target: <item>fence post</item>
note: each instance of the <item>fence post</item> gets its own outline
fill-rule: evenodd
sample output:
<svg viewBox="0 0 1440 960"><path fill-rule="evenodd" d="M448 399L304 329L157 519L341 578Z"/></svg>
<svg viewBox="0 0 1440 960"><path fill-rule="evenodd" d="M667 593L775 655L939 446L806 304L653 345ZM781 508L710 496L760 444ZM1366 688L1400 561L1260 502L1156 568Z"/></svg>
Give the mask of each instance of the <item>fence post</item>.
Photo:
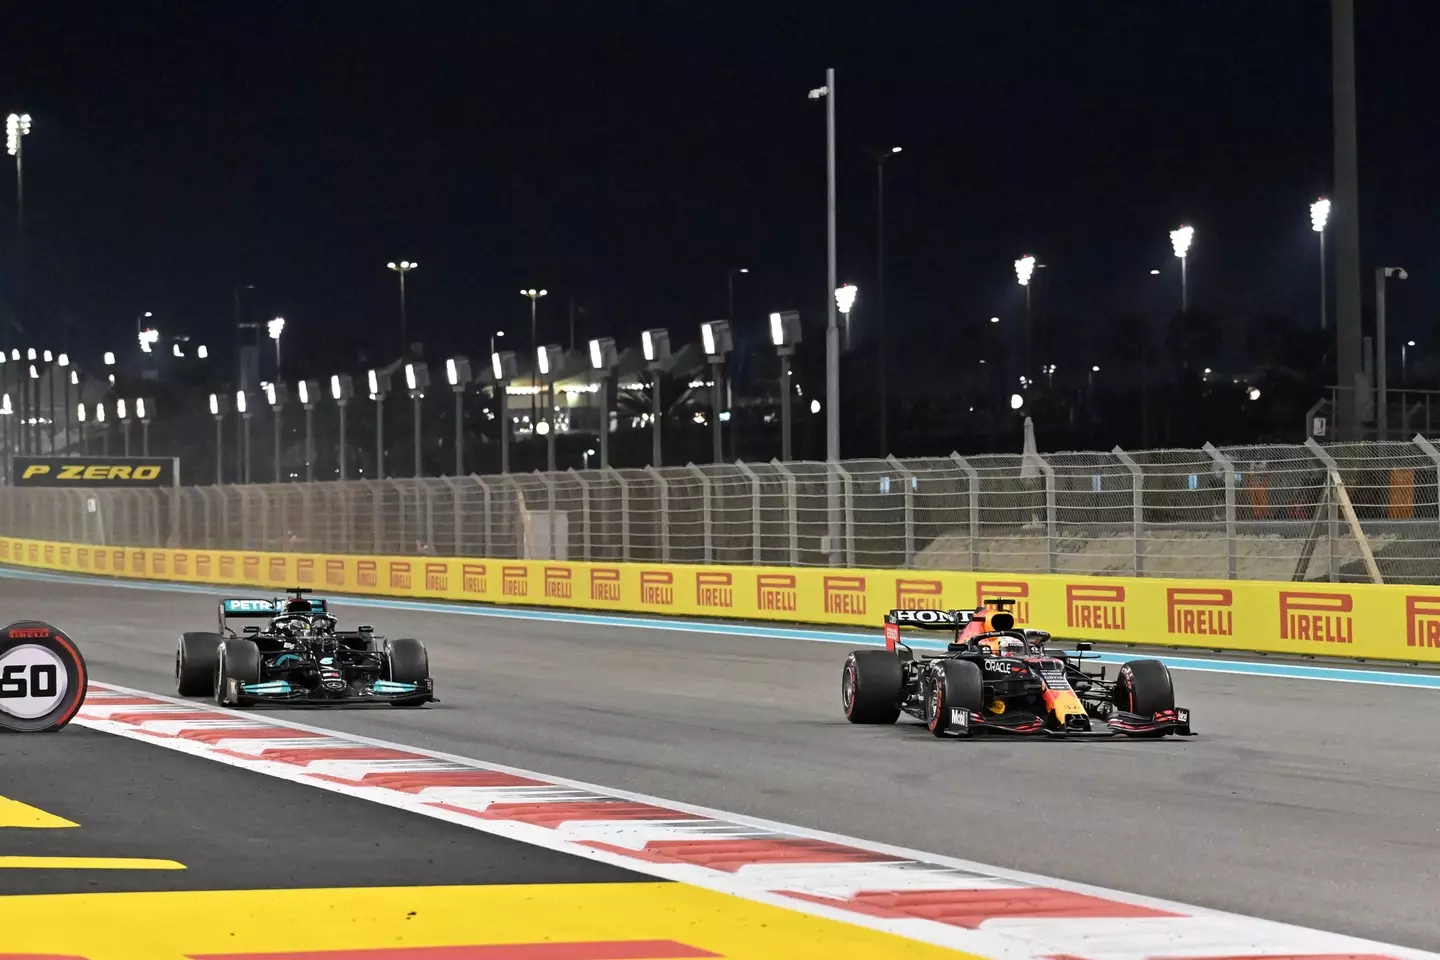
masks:
<svg viewBox="0 0 1440 960"><path fill-rule="evenodd" d="M762 539L761 484L758 475L742 461L737 459L735 465L743 475L750 479L752 487L752 533L753 565L758 566L762 564Z"/></svg>
<svg viewBox="0 0 1440 960"><path fill-rule="evenodd" d="M603 471L613 476L620 489L621 497L621 531L622 549L621 558L628 563L631 559L630 512L628 483L620 473L614 467L604 467Z"/></svg>
<svg viewBox="0 0 1440 960"><path fill-rule="evenodd" d="M592 560L591 543L591 513L590 490L589 484L580 472L571 467L567 471L573 478L581 490L583 538L583 559L587 562Z"/></svg>
<svg viewBox="0 0 1440 960"><path fill-rule="evenodd" d="M1132 514L1133 566L1134 576L1144 576L1144 536L1143 491L1143 472L1134 459L1117 444L1111 451L1131 473L1132 483Z"/></svg>
<svg viewBox="0 0 1440 960"><path fill-rule="evenodd" d="M655 466L646 466L645 471L654 478L660 502L659 522L662 562L669 563L671 558L671 549L669 515L668 484L665 478Z"/></svg>
<svg viewBox="0 0 1440 960"><path fill-rule="evenodd" d="M788 532L790 565L797 568L800 563L798 544L798 499L797 480L794 474L780 461L772 458L771 464L784 476L786 482L788 507Z"/></svg>
<svg viewBox="0 0 1440 960"><path fill-rule="evenodd" d="M686 468L699 478L702 488L703 553L703 563L713 563L712 517L711 485L709 477L697 466L692 462L688 462Z"/></svg>
<svg viewBox="0 0 1440 960"><path fill-rule="evenodd" d="M1338 465L1330 454L1312 437L1308 437L1304 444L1307 450L1323 465L1325 472L1323 494L1326 498L1328 529L1328 556L1329 580L1336 583L1339 579L1339 560L1336 549L1339 538L1339 506L1335 478L1339 476Z"/></svg>
<svg viewBox="0 0 1440 960"><path fill-rule="evenodd" d="M851 474L837 463L826 463L827 473L833 469L833 474L839 477L843 485L843 523L845 542L845 566L852 569L855 565L853 479ZM831 557L839 555L835 544L831 544Z"/></svg>
<svg viewBox="0 0 1440 960"><path fill-rule="evenodd" d="M980 514L979 509L980 488L978 471L956 452L952 452L950 459L956 463L967 476L969 497L969 536L971 552L971 572L980 572Z"/></svg>
<svg viewBox="0 0 1440 960"><path fill-rule="evenodd" d="M1223 471L1225 488L1225 515L1227 546L1227 577L1234 580L1237 576L1236 508L1235 469L1233 462L1207 441L1202 448Z"/></svg>
<svg viewBox="0 0 1440 960"><path fill-rule="evenodd" d="M1054 468L1044 456L1037 453L1036 457L1045 480L1046 520L1047 572L1056 573L1057 515L1058 514L1056 484Z"/></svg>
<svg viewBox="0 0 1440 960"><path fill-rule="evenodd" d="M916 476L892 454L888 454L885 461L903 475L905 481L904 488L904 568L913 568L915 555L914 542L914 487L917 481Z"/></svg>

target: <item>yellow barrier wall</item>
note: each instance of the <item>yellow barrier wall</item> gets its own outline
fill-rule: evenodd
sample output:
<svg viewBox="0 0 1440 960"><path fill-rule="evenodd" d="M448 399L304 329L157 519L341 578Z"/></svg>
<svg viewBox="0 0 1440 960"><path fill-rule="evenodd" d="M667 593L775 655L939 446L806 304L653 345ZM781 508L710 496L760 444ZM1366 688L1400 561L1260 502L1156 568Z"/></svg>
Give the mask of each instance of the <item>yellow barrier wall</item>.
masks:
<svg viewBox="0 0 1440 960"><path fill-rule="evenodd" d="M989 597L1015 598L1017 621L1067 639L1440 663L1440 587L986 574L934 571L535 561L96 547L0 538L0 563L63 571L175 582L256 587L278 592L294 586L334 593L575 608L586 610L860 626L880 630L883 614L893 608L967 608Z"/></svg>

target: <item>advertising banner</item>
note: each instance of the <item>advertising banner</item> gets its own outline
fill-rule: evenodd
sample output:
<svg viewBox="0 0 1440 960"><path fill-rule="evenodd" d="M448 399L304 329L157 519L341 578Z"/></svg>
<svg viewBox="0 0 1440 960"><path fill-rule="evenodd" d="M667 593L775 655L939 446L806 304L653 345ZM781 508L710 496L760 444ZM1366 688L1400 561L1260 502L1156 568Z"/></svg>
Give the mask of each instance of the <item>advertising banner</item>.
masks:
<svg viewBox="0 0 1440 960"><path fill-rule="evenodd" d="M179 484L178 458L146 457L46 457L12 456L12 485L23 487L170 487Z"/></svg>

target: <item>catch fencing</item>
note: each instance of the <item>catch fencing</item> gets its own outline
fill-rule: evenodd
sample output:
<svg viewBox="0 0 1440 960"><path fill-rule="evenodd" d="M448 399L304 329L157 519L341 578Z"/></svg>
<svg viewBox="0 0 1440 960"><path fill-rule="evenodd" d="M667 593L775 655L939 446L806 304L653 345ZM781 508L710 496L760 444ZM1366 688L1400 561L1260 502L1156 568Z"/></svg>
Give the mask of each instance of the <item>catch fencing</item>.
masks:
<svg viewBox="0 0 1440 960"><path fill-rule="evenodd" d="M1440 450L1419 436L1409 442L1283 445L872 460L748 463L431 478L139 489L0 489L0 533L8 536L114 546L612 561L931 569L988 572L1230 579L1440 583Z"/></svg>

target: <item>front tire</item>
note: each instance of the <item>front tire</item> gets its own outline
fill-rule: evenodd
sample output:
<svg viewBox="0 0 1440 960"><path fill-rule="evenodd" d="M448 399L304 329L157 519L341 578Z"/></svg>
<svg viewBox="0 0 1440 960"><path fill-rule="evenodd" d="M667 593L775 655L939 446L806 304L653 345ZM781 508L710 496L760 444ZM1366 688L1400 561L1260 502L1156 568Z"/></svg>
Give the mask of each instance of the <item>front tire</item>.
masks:
<svg viewBox="0 0 1440 960"><path fill-rule="evenodd" d="M848 720L856 724L894 724L900 713L899 703L903 685L903 674L899 659L893 652L881 650L853 651L847 659L842 674L842 707Z"/></svg>
<svg viewBox="0 0 1440 960"><path fill-rule="evenodd" d="M383 678L394 682L411 683L421 683L429 678L428 653L423 643L415 638L398 638L385 641L385 658L386 664ZM413 700L393 700L390 705L397 708L422 706L429 701L426 696Z"/></svg>
<svg viewBox="0 0 1440 960"><path fill-rule="evenodd" d="M220 634L204 632L186 632L181 635L177 643L175 663L176 689L178 695L183 697L202 696L210 691L214 679L220 646L225 640Z"/></svg>
<svg viewBox="0 0 1440 960"><path fill-rule="evenodd" d="M258 683L260 678L260 659L259 648L255 642L241 638L226 639L219 645L217 662L214 677L214 694L216 702L221 706L243 706L242 698L238 695L232 699L227 692L231 679L239 684Z"/></svg>
<svg viewBox="0 0 1440 960"><path fill-rule="evenodd" d="M983 708L983 676L977 664L962 660L942 660L937 665L938 675L930 678L926 698L927 727L937 737L945 736L955 725L951 722L951 711L962 708L978 714Z"/></svg>
<svg viewBox="0 0 1440 960"><path fill-rule="evenodd" d="M1172 680L1167 667L1161 661L1149 659L1129 661L1122 666L1114 688L1113 699L1116 709L1151 718L1158 712L1174 709L1175 704Z"/></svg>

